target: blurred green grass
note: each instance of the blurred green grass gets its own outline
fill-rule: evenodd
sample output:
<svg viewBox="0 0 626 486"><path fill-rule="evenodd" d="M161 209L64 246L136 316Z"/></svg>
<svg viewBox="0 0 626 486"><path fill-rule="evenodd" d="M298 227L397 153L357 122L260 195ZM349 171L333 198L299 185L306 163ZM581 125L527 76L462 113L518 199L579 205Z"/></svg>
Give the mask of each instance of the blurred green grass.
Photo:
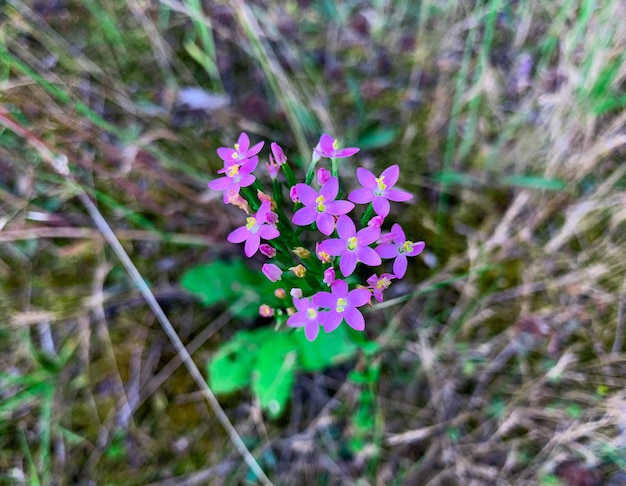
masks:
<svg viewBox="0 0 626 486"><path fill-rule="evenodd" d="M309 484L313 473L328 483L392 483L570 484L561 466L571 459L579 470L606 482L624 468L624 328L626 319L624 158L626 15L621 1L561 0L549 3L488 1L477 2L191 1L54 0L49 2L10 0L0 10L0 102L4 110L54 152L68 155L73 173L115 230L187 343L203 333L217 315L191 302L176 286L182 273L196 264L230 256L235 251L224 240L235 219L205 187L217 167L215 148L232 142L241 130L280 143L304 166L321 131L334 134L364 151L341 168L347 184L356 164L378 169L400 163L404 187L418 195L418 203L396 215L409 234L427 242L426 265L414 265L394 304L368 314L368 335L383 344L376 358L382 365L377 385L355 386L341 370L299 377L290 415L276 423L264 421L247 395L221 398L234 424L276 483ZM20 136L0 127L0 347L0 467L3 482L35 484L82 482L125 484L242 481L247 473L185 372L179 369L155 389L149 385L175 354L103 239L94 229L73 191ZM201 368L217 345L251 322L216 328L192 356ZM371 433L343 423L364 412L377 414ZM354 441L361 443L361 454L346 450ZM45 237L52 230L67 236ZM357 362L363 373L371 364Z"/></svg>

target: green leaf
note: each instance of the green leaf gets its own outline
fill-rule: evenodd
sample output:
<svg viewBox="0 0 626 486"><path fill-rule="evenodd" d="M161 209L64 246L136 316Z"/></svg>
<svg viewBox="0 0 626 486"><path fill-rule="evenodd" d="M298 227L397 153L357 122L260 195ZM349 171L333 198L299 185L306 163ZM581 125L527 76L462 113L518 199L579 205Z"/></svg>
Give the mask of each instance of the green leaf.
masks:
<svg viewBox="0 0 626 486"><path fill-rule="evenodd" d="M295 377L297 361L297 351L294 347L294 342L290 334L274 333L273 337L260 342L253 377L252 388L260 402L262 409L266 410L271 418L276 418L281 415L290 396Z"/></svg>
<svg viewBox="0 0 626 486"><path fill-rule="evenodd" d="M233 308L233 312L237 315L244 317L253 317L258 313L259 293L267 287L267 281L263 277L261 273L252 271L243 259L237 259L230 261L218 260L207 265L198 265L184 274L181 281L182 286L199 297L205 305L210 306L225 302L232 303L236 301L245 294L250 294L251 302L242 307Z"/></svg>
<svg viewBox="0 0 626 486"><path fill-rule="evenodd" d="M344 325L342 325L331 333L320 332L316 340L312 342L308 341L303 332L298 331L292 334L293 338L298 350L299 360L302 369L308 371L318 371L346 361L352 358L359 347L349 338Z"/></svg>
<svg viewBox="0 0 626 486"><path fill-rule="evenodd" d="M264 328L259 330L238 332L233 338L221 347L209 362L207 367L210 386L215 393L229 393L246 387L251 382L251 373L254 368L260 344L271 339L274 333L271 329Z"/></svg>

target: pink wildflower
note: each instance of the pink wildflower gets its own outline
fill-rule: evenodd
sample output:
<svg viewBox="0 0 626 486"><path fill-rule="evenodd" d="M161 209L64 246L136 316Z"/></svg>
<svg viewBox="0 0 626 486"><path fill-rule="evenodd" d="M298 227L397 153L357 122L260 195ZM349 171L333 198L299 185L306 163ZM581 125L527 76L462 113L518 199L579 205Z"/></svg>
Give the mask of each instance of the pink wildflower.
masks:
<svg viewBox="0 0 626 486"><path fill-rule="evenodd" d="M333 256L341 256L340 269L344 277L351 275L355 269L358 261L370 266L377 266L381 264L381 258L373 249L367 246L377 240L380 235L380 228L368 227L357 232L353 222L347 215L340 215L337 224L337 230L339 237L323 241L319 246L319 250Z"/></svg>
<svg viewBox="0 0 626 486"><path fill-rule="evenodd" d="M372 290L374 296L378 302L383 302L383 291L387 289L391 284L392 279L397 278L393 275L388 273L384 273L379 277L375 274L366 280Z"/></svg>
<svg viewBox="0 0 626 486"><path fill-rule="evenodd" d="M287 159L282 148L276 143L272 142L270 146L276 165L280 167L282 165L286 163Z"/></svg>
<svg viewBox="0 0 626 486"><path fill-rule="evenodd" d="M360 149L355 147L339 149L339 142L331 136L327 134L323 134L314 150L314 154L322 157L335 158L344 158L356 154Z"/></svg>
<svg viewBox="0 0 626 486"><path fill-rule="evenodd" d="M376 251L380 257L386 259L395 258L393 265L393 271L396 278L400 279L405 275L408 265L407 256L418 256L425 247L425 243L422 241L417 242L407 241L404 232L399 224L395 223L392 227L391 233L384 236L384 240L391 241L394 243L383 243L376 248Z"/></svg>
<svg viewBox="0 0 626 486"><path fill-rule="evenodd" d="M354 205L347 201L335 201L339 189L339 185L337 177L331 177L322 187L318 193L308 185L300 183L295 185L298 198L303 203L305 207L299 209L293 216L293 223L300 226L304 226L316 221L319 231L328 236L333 232L335 224L333 215L344 215L353 209Z"/></svg>
<svg viewBox="0 0 626 486"><path fill-rule="evenodd" d="M357 168L357 178L363 187L355 190L351 192L348 198L351 201L358 204L363 204L371 202L374 210L379 216L386 217L389 213L390 209L389 200L400 202L409 200L413 197L410 193L397 189L392 189L399 177L399 165L392 165L383 171L378 178L370 171L361 167Z"/></svg>
<svg viewBox="0 0 626 486"><path fill-rule="evenodd" d="M357 308L364 305L369 302L371 298L371 294L369 290L364 288L358 288L349 292L347 283L342 280L336 280L331 286L331 292L319 292L312 297L313 303L322 308L326 308L330 309L326 315L322 318L322 324L326 332L330 332L337 328L344 318L349 326L358 331L363 331L365 328L365 321L363 316Z"/></svg>
<svg viewBox="0 0 626 486"><path fill-rule="evenodd" d="M224 202L228 204L228 197L227 193L230 192L238 194L241 187L246 187L252 185L256 179L254 175L251 174L255 169L258 163L258 157L255 156L250 159L246 159L236 162L227 162L222 169L218 170L218 173L225 173L226 177L221 177L209 182L208 187L213 190L226 191L224 195Z"/></svg>
<svg viewBox="0 0 626 486"><path fill-rule="evenodd" d="M319 333L319 328L326 316L327 312L320 312L318 306L312 302L310 298L300 298L294 297L293 301L297 311L290 316L287 321L287 325L291 327L304 327L305 336L311 342L315 340Z"/></svg>
<svg viewBox="0 0 626 486"><path fill-rule="evenodd" d="M234 162L240 162L245 159L249 159L259 153L265 142L260 142L251 147L250 146L250 140L248 136L244 131L239 136L238 141L234 146L234 148L225 147L221 147L217 149L218 156L227 163Z"/></svg>
<svg viewBox="0 0 626 486"><path fill-rule="evenodd" d="M267 223L267 218L270 211L270 202L263 202L255 215L246 219L246 225L236 229L229 234L227 238L229 242L236 243L245 242L245 253L247 257L252 257L258 250L260 243L260 239L270 240L278 237L280 233L276 228Z"/></svg>

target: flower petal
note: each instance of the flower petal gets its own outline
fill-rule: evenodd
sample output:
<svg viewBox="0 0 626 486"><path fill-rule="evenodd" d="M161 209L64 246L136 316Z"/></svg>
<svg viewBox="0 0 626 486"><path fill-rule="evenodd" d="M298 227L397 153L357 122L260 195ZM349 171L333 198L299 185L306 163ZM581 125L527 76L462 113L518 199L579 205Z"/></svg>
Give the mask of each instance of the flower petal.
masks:
<svg viewBox="0 0 626 486"><path fill-rule="evenodd" d="M326 213L333 215L341 215L346 214L351 211L354 207L353 203L346 201L340 200L331 202L326 205Z"/></svg>
<svg viewBox="0 0 626 486"><path fill-rule="evenodd" d="M357 257L354 251L347 251L341 256L340 263L340 269L344 277L347 277L353 273L356 267L357 261Z"/></svg>
<svg viewBox="0 0 626 486"><path fill-rule="evenodd" d="M337 238L331 238L333 239L324 240L319 246L319 250L327 253L332 256L338 256L343 254L347 249L345 241Z"/></svg>
<svg viewBox="0 0 626 486"><path fill-rule="evenodd" d="M316 219L318 230L322 233L327 236L331 235L334 229L335 224L334 219L330 214L322 213L318 212ZM315 211L312 207L311 210ZM308 208L302 208L305 209L310 209ZM294 217L295 220L295 214Z"/></svg>
<svg viewBox="0 0 626 486"><path fill-rule="evenodd" d="M299 199L305 206L315 206L316 203L317 193L314 189L307 185L302 183L298 183L295 187L296 187L296 192Z"/></svg>
<svg viewBox="0 0 626 486"><path fill-rule="evenodd" d="M348 199L354 203L363 204L371 202L374 197L374 190L370 188L361 188L353 191L349 194Z"/></svg>
<svg viewBox="0 0 626 486"><path fill-rule="evenodd" d="M338 219L337 224L337 230L339 237L343 240L347 240L347 239L356 235L356 228L351 218L345 215L341 215Z"/></svg>
<svg viewBox="0 0 626 486"><path fill-rule="evenodd" d="M319 323L316 321L308 321L305 326L305 335L308 341L313 342L317 337L319 333Z"/></svg>
<svg viewBox="0 0 626 486"><path fill-rule="evenodd" d="M250 233L248 238L245 243L244 250L245 255L249 258L253 256L257 251L260 244L260 239L259 235L254 233Z"/></svg>
<svg viewBox="0 0 626 486"><path fill-rule="evenodd" d="M365 328L365 321L363 316L360 311L355 308L347 308L343 313L347 324L354 329L358 331L363 331Z"/></svg>
<svg viewBox="0 0 626 486"><path fill-rule="evenodd" d="M266 240L270 240L278 237L280 234L279 230L272 226L268 224L264 224L259 227L257 234L262 238Z"/></svg>
<svg viewBox="0 0 626 486"><path fill-rule="evenodd" d="M359 307L368 303L371 298L371 294L369 290L364 288L358 288L349 292L347 299L346 299L349 304L354 307Z"/></svg>
<svg viewBox="0 0 626 486"><path fill-rule="evenodd" d="M396 278L401 279L405 275L407 268L408 264L407 257L403 254L398 254L398 255L394 262L393 267L393 271Z"/></svg>
<svg viewBox="0 0 626 486"><path fill-rule="evenodd" d="M334 295L328 292L317 292L312 298L313 303L317 306L324 308L335 308L337 299Z"/></svg>
<svg viewBox="0 0 626 486"><path fill-rule="evenodd" d="M385 169L381 174L381 177L384 177L384 182L388 188L395 185L398 180L399 176L399 166L395 164Z"/></svg>
<svg viewBox="0 0 626 486"><path fill-rule="evenodd" d="M237 160L233 158L233 156L237 152L232 148L225 147L221 147L217 149L217 154L223 161L228 162L235 160Z"/></svg>
<svg viewBox="0 0 626 486"><path fill-rule="evenodd" d="M377 240L380 236L380 228L374 227L368 227L359 231L356 235L358 246L365 246L370 244Z"/></svg>
<svg viewBox="0 0 626 486"><path fill-rule="evenodd" d="M248 150L245 152L247 157L251 157L259 153L264 145L264 144L263 140L253 146Z"/></svg>
<svg viewBox="0 0 626 486"><path fill-rule="evenodd" d="M373 189L377 187L375 175L370 171L364 168L358 167L356 172L357 178L361 184L364 188Z"/></svg>
<svg viewBox="0 0 626 486"><path fill-rule="evenodd" d="M226 177L222 177L213 180L208 183L208 186L210 189L219 191L226 190L232 183L233 182L231 178Z"/></svg>
<svg viewBox="0 0 626 486"><path fill-rule="evenodd" d="M250 145L250 140L248 135L244 132L242 132L238 138L237 144L238 144L240 153L245 153L247 152Z"/></svg>
<svg viewBox="0 0 626 486"><path fill-rule="evenodd" d="M322 134L319 141L318 145L320 148L323 156L330 157L334 150L333 143L334 145L335 139L331 135L327 134Z"/></svg>
<svg viewBox="0 0 626 486"><path fill-rule="evenodd" d="M317 211L314 207L303 207L296 211L293 216L292 220L295 225L302 226L308 225L315 221L319 213Z"/></svg>
<svg viewBox="0 0 626 486"><path fill-rule="evenodd" d="M249 230L244 226L238 228L233 231L227 236L227 240L232 243L239 243L244 241L248 239L249 235L251 234Z"/></svg>
<svg viewBox="0 0 626 486"><path fill-rule="evenodd" d="M345 298L348 294L348 285L345 281L341 280L336 280L331 286L331 292L335 298Z"/></svg>
<svg viewBox="0 0 626 486"><path fill-rule="evenodd" d="M326 315L321 319L325 332L328 333L334 331L341 323L343 319L342 315L333 310L326 313Z"/></svg>
<svg viewBox="0 0 626 486"><path fill-rule="evenodd" d="M345 148L335 153L334 157L337 158L343 158L351 156L359 152L360 150L361 149L355 147L351 147L349 148Z"/></svg>
<svg viewBox="0 0 626 486"><path fill-rule="evenodd" d="M359 261L369 266L378 266L382 264L381 258L376 252L375 250L367 246L365 246L356 248L356 255Z"/></svg>
<svg viewBox="0 0 626 486"><path fill-rule="evenodd" d="M411 256L411 257L419 255L424 249L426 244L422 241L415 243L412 251L406 253L407 256Z"/></svg>
<svg viewBox="0 0 626 486"><path fill-rule="evenodd" d="M322 187L320 190L319 195L324 197L325 201L333 201L337 196L339 188L339 185L337 177L331 177Z"/></svg>
<svg viewBox="0 0 626 486"><path fill-rule="evenodd" d="M398 254L398 250L396 246L392 244L386 243L388 244L382 244L378 246L375 250L378 255L382 258L388 259L395 258Z"/></svg>
<svg viewBox="0 0 626 486"><path fill-rule="evenodd" d="M391 189L383 191L384 197L392 201L399 202L403 202L409 200L413 198L412 194L406 191L397 189Z"/></svg>
<svg viewBox="0 0 626 486"><path fill-rule="evenodd" d="M389 214L390 208L388 200L381 196L377 196L373 198L372 205L375 212L380 216L385 217Z"/></svg>
<svg viewBox="0 0 626 486"><path fill-rule="evenodd" d="M306 314L301 312L297 312L289 317L286 322L289 327L302 327L307 325L308 321Z"/></svg>

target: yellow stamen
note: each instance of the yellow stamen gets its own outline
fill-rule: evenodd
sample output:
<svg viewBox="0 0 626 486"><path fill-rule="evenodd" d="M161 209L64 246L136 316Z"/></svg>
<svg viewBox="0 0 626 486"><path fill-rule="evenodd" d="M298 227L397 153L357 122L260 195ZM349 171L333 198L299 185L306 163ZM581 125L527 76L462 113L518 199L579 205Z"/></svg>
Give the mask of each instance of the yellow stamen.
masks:
<svg viewBox="0 0 626 486"><path fill-rule="evenodd" d="M415 243L414 243L410 241L406 241L402 246L400 249L400 252L403 253L407 252L407 253L412 251L414 247Z"/></svg>
<svg viewBox="0 0 626 486"><path fill-rule="evenodd" d="M247 229L252 231L253 229L257 224L257 222L255 218L253 217L248 217L246 220L246 227Z"/></svg>
<svg viewBox="0 0 626 486"><path fill-rule="evenodd" d="M326 208L324 204L325 200L324 196L321 195L316 198L317 209L319 212L323 212L327 209Z"/></svg>
<svg viewBox="0 0 626 486"><path fill-rule="evenodd" d="M324 251L321 251L317 253L321 261L325 263L329 263L331 261L331 257L328 253Z"/></svg>
<svg viewBox="0 0 626 486"><path fill-rule="evenodd" d="M333 149L337 150L339 147L339 143L337 139L334 139L332 146L333 146Z"/></svg>
<svg viewBox="0 0 626 486"><path fill-rule="evenodd" d="M354 235L353 237L348 238L348 249L350 250L354 250L357 246L357 239Z"/></svg>
<svg viewBox="0 0 626 486"><path fill-rule="evenodd" d="M233 177L239 174L240 165L236 164L230 166L227 171L228 177Z"/></svg>
<svg viewBox="0 0 626 486"><path fill-rule="evenodd" d="M387 186L384 182L385 177L383 176L382 176L378 178L375 178L375 180L379 190L382 191L386 189L387 187Z"/></svg>
<svg viewBox="0 0 626 486"><path fill-rule="evenodd" d="M292 250L294 254L303 259L309 259L311 254L309 250L303 247L296 247Z"/></svg>
<svg viewBox="0 0 626 486"><path fill-rule="evenodd" d="M339 298L338 300L337 298L336 311L339 312L343 312L345 309L346 304L347 306L347 301L343 298Z"/></svg>
<svg viewBox="0 0 626 486"><path fill-rule="evenodd" d="M390 279L386 277L382 277L376 284L376 288L379 290L384 290L388 288L391 283Z"/></svg>
<svg viewBox="0 0 626 486"><path fill-rule="evenodd" d="M240 145L237 143L234 144L234 149L238 152L240 148Z"/></svg>
<svg viewBox="0 0 626 486"><path fill-rule="evenodd" d="M310 308L308 309L307 310L307 314L309 319L314 319L317 317L317 313L314 309Z"/></svg>

